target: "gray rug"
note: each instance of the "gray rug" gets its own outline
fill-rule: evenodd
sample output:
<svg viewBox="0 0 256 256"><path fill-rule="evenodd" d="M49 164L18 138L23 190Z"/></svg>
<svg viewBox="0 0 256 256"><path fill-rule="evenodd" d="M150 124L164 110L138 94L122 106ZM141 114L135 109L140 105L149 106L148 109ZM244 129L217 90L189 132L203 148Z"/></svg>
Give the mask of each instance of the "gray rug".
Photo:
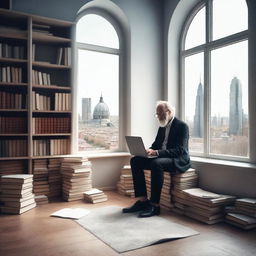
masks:
<svg viewBox="0 0 256 256"><path fill-rule="evenodd" d="M195 235L199 234L197 231L158 216L154 216L149 218L138 218L137 213L131 214L123 214L120 207L114 206L107 206L109 207L99 208L89 211L91 213L75 221L115 250L120 253L140 248L159 243Z"/></svg>

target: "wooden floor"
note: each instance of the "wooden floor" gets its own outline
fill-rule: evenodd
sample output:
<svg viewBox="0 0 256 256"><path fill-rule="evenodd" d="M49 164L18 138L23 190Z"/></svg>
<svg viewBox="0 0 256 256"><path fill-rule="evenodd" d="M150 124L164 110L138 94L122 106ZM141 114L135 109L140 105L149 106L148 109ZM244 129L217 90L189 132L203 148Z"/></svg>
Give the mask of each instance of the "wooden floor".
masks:
<svg viewBox="0 0 256 256"><path fill-rule="evenodd" d="M118 253L88 232L72 220L50 217L48 216L55 211L67 207L78 207L95 208L109 205L128 206L135 200L127 197L121 196L115 192L110 191L106 192L109 198L107 202L96 204L95 205L86 203L84 201L66 202L59 201L39 206L21 215L0 215L0 256L7 256L15 255L22 256L88 256L115 256L120 254ZM226 224L207 225L183 216L178 215L167 211L162 211L161 216L194 229L201 233L199 235L155 245L124 253L121 255L130 256L214 256L249 256L256 255L256 230L250 231L244 231Z"/></svg>

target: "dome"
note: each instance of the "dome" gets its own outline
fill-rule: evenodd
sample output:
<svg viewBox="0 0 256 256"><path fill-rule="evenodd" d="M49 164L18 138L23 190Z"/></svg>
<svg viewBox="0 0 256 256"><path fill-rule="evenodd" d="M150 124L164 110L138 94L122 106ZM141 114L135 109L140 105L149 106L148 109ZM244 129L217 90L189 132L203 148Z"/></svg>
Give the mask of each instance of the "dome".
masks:
<svg viewBox="0 0 256 256"><path fill-rule="evenodd" d="M93 113L93 119L109 119L110 113L109 114L109 109L107 105L103 100L103 98L101 95L99 103L95 106Z"/></svg>

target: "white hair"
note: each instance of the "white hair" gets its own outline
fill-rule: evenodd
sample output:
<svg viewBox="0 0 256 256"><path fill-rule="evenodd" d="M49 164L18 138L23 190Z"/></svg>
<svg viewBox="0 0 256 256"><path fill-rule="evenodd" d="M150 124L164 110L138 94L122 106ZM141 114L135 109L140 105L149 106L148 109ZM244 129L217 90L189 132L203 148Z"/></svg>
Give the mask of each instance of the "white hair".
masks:
<svg viewBox="0 0 256 256"><path fill-rule="evenodd" d="M163 106L172 113L173 116L175 116L175 107L174 107L167 101L157 101L156 105L156 109L158 106Z"/></svg>

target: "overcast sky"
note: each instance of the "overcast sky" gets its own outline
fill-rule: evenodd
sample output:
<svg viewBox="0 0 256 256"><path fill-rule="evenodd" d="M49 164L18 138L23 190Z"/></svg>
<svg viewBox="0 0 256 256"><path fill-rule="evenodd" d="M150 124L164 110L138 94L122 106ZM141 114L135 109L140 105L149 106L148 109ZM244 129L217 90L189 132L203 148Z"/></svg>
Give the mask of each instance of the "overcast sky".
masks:
<svg viewBox="0 0 256 256"><path fill-rule="evenodd" d="M229 110L229 94L231 81L235 76L241 81L242 87L242 101L244 112L248 114L248 41L244 41L211 51L211 115L228 116ZM245 0L213 0L213 40L218 39L231 34L246 30L248 26L247 6ZM185 114L189 119L193 120L195 109L195 105L197 89L201 77L202 85L204 82L204 55L202 53L185 58L185 97L186 107ZM197 45L205 43L205 7L194 18L189 28L185 43L185 49L193 47Z"/></svg>

